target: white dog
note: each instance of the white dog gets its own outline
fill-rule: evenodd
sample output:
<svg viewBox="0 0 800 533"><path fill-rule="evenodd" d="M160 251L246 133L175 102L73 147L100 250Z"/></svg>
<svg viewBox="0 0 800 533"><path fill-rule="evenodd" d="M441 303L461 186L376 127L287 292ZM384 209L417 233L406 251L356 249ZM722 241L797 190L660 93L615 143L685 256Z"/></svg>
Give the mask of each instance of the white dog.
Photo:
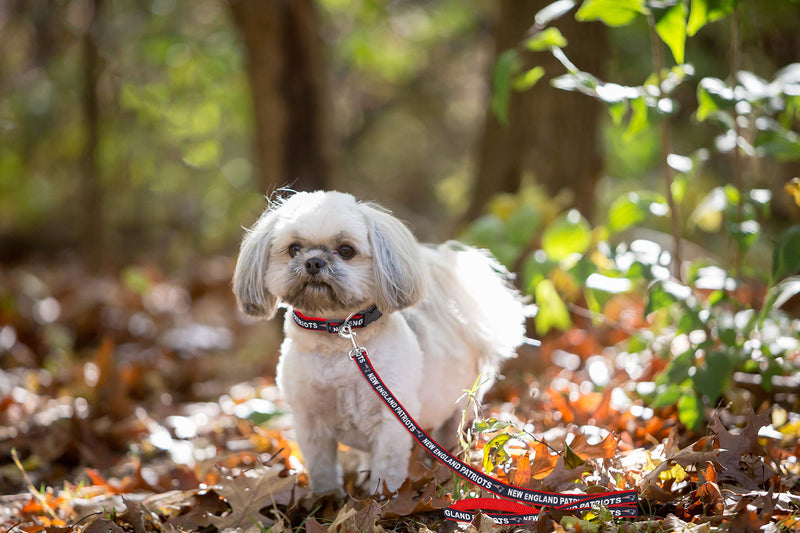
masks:
<svg viewBox="0 0 800 533"><path fill-rule="evenodd" d="M371 487L396 491L406 478L413 439L371 388L347 354L352 345L333 331L342 320L354 312L359 344L367 349L374 367L386 385L422 427L433 431L461 413L456 402L480 375L485 380L483 390L489 386L502 359L511 356L524 339L525 305L507 282L507 273L497 262L477 250L455 242L434 246L419 244L402 222L383 209L340 192L299 193L272 203L243 239L232 285L241 309L249 315L271 318L279 305L287 306L284 341L277 370L277 382L295 417L297 438L314 492L321 493L342 488L342 474L337 462L338 442L370 453Z"/></svg>

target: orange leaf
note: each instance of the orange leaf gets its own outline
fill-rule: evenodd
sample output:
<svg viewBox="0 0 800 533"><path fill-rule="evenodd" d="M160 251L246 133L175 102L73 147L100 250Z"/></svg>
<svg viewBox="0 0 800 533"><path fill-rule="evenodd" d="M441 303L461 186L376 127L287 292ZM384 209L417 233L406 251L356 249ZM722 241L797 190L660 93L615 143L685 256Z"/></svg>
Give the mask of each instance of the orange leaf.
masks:
<svg viewBox="0 0 800 533"><path fill-rule="evenodd" d="M530 464L531 477L535 479L543 479L553 470L558 460L558 455L551 454L547 445L539 441L535 441L532 445L534 457Z"/></svg>
<svg viewBox="0 0 800 533"><path fill-rule="evenodd" d="M615 456L617 452L617 444L618 440L616 436L612 434L608 434L602 441L596 444L589 444L585 434L579 432L570 444L570 447L574 453L585 459L611 458Z"/></svg>
<svg viewBox="0 0 800 533"><path fill-rule="evenodd" d="M525 454L517 461L516 470L512 482L515 485L525 485L531 478L531 467L529 455Z"/></svg>

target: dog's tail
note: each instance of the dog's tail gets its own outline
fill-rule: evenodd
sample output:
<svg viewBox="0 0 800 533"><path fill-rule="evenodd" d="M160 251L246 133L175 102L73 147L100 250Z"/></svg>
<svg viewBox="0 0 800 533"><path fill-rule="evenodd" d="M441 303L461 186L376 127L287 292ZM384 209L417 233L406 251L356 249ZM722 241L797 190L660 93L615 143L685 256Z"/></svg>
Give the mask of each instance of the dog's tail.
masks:
<svg viewBox="0 0 800 533"><path fill-rule="evenodd" d="M497 368L500 361L516 354L516 348L527 341L525 323L526 317L531 314L532 308L513 286L513 278L506 268L487 252L453 241L436 246L436 260L431 266L434 283L439 286L447 307L442 312L451 314L460 335L469 339L471 345L479 348L483 367Z"/></svg>

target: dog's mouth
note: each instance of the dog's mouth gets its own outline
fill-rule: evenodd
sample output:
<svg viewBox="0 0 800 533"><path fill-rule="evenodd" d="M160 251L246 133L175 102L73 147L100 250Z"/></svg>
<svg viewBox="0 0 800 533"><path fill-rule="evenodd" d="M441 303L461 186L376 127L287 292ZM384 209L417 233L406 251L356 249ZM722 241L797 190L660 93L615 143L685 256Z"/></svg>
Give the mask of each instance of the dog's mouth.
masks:
<svg viewBox="0 0 800 533"><path fill-rule="evenodd" d="M328 290L328 291L332 290L331 285L325 282L319 281L309 281L304 285L304 289L319 290Z"/></svg>

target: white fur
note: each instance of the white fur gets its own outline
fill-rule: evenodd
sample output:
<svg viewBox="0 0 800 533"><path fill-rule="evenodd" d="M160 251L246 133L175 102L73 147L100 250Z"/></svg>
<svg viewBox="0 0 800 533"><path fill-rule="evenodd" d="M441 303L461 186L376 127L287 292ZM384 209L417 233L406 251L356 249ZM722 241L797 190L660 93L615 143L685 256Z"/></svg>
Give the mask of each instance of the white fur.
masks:
<svg viewBox="0 0 800 533"><path fill-rule="evenodd" d="M315 493L341 489L343 479L337 461L338 442L370 453L372 489L378 489L383 481L389 491L396 491L406 477L413 439L371 388L347 355L351 343L331 333L301 329L291 318L292 300L310 307L296 309L306 315L338 320L375 303L385 315L365 328L356 330L359 344L364 346L383 381L421 426L430 431L441 427L464 407L455 404L466 388L470 389L479 374L487 380L480 392L489 387L501 360L512 355L524 338L525 305L505 281L506 271L487 254L453 241L439 246L420 245L402 223L378 206L358 202L351 196L339 192L299 193L270 206L244 238L234 277L234 291L244 313L271 318L277 305L286 305L285 337L277 370L277 382L295 416L298 443ZM326 264L318 279L329 285L325 290L311 287L303 262L310 257L324 257ZM358 251L352 259L345 259L335 251L344 243ZM288 246L297 243L302 249L292 258Z"/></svg>

